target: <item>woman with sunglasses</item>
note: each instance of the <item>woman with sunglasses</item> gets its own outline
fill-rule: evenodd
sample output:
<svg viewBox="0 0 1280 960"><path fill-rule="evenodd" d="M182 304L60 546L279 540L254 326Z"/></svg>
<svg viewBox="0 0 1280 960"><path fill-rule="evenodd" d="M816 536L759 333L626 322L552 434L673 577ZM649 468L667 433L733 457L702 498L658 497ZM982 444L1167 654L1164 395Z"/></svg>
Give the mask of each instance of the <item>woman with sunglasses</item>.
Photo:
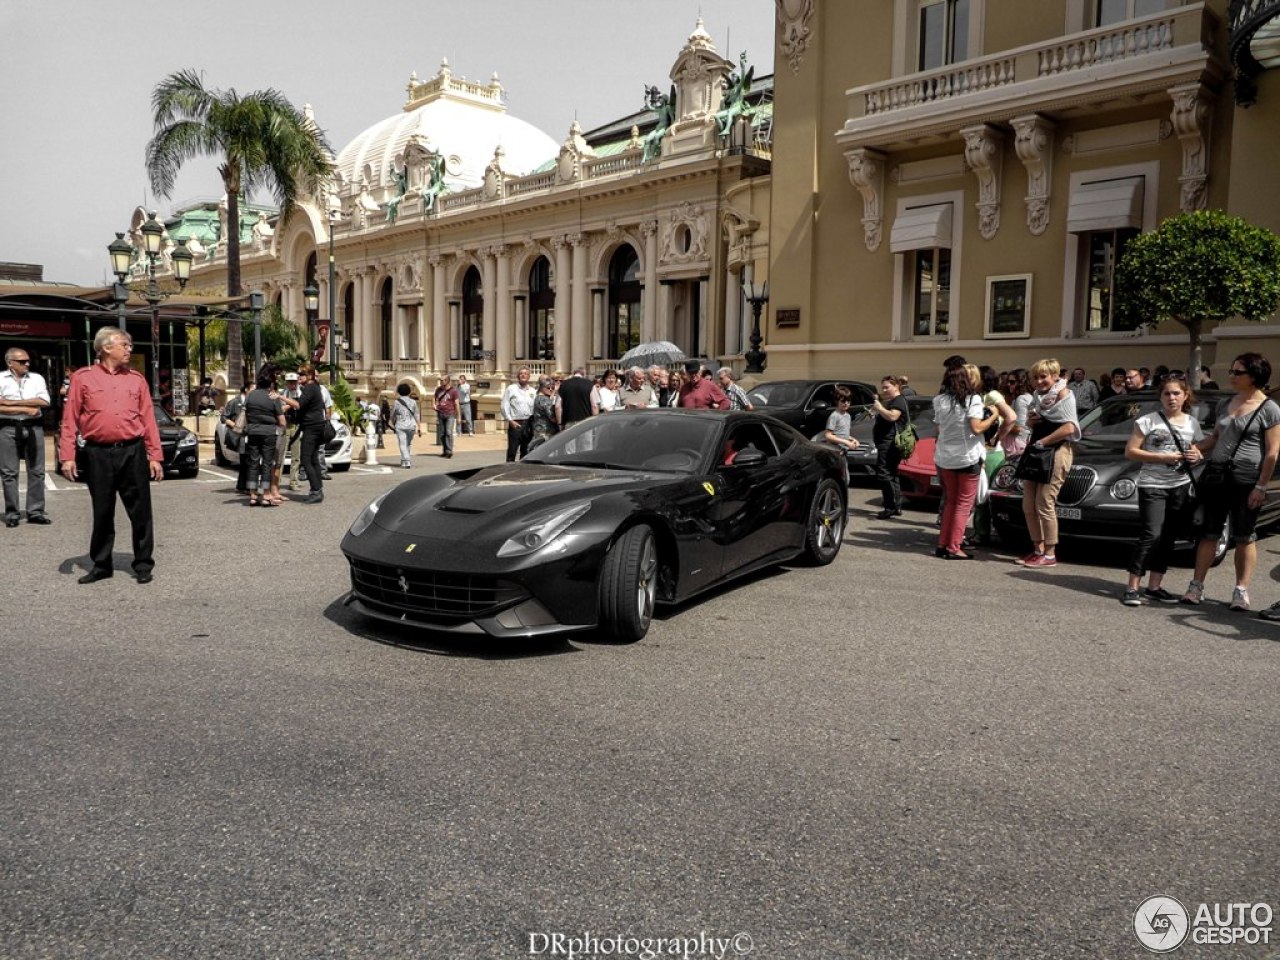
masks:
<svg viewBox="0 0 1280 960"><path fill-rule="evenodd" d="M1184 376L1168 376L1161 385L1160 409L1137 419L1125 450L1126 458L1142 463L1137 480L1141 531L1129 563L1127 586L1121 601L1126 606L1141 606L1140 584L1143 576L1149 571L1149 580L1145 595L1149 599L1167 603L1177 602L1178 597L1162 587L1178 528L1177 519L1186 515L1191 481L1189 466L1200 461L1201 453L1195 445L1204 439L1200 424L1191 411L1196 399Z"/></svg>
<svg viewBox="0 0 1280 960"><path fill-rule="evenodd" d="M1249 587L1256 564L1256 522L1280 454L1280 430L1272 429L1280 423L1280 407L1265 394L1272 366L1261 354L1249 352L1236 357L1228 370L1229 383L1235 394L1218 416L1213 433L1198 445L1209 461L1198 481L1205 514L1196 555L1194 575L1180 602L1193 605L1202 603L1205 578L1212 563L1218 541L1229 518L1236 577L1230 608L1234 610L1250 610Z"/></svg>

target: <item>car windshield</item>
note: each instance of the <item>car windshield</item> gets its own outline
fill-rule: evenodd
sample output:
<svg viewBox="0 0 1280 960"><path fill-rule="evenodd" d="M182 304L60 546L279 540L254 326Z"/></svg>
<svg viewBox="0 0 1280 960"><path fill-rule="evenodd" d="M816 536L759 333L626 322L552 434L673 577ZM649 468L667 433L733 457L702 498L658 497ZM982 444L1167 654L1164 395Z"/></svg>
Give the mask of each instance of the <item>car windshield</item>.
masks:
<svg viewBox="0 0 1280 960"><path fill-rule="evenodd" d="M906 398L911 422L916 428L919 437L931 437L935 435L936 428L932 403L933 397L914 396ZM862 424L869 430L877 416L869 406L857 411L854 422L856 426Z"/></svg>
<svg viewBox="0 0 1280 960"><path fill-rule="evenodd" d="M158 426L175 426L176 422L172 418L159 403L154 403L154 408L155 418Z"/></svg>
<svg viewBox="0 0 1280 960"><path fill-rule="evenodd" d="M1142 417L1160 410L1161 404L1155 395L1121 396L1109 398L1081 419L1082 436L1089 439L1102 440L1127 441L1131 435L1136 421ZM1216 398L1201 398L1194 404L1191 411L1207 433L1213 429L1216 410L1220 401Z"/></svg>
<svg viewBox="0 0 1280 960"><path fill-rule="evenodd" d="M809 389L808 385L795 383L776 382L758 385L748 395L750 401L755 407L770 406L781 407L798 405L804 400Z"/></svg>
<svg viewBox="0 0 1280 960"><path fill-rule="evenodd" d="M524 461L560 466L576 466L686 473L695 473L720 433L722 425L718 420L667 414L661 411L638 411L631 413L613 413L596 416L572 426L531 451Z"/></svg>

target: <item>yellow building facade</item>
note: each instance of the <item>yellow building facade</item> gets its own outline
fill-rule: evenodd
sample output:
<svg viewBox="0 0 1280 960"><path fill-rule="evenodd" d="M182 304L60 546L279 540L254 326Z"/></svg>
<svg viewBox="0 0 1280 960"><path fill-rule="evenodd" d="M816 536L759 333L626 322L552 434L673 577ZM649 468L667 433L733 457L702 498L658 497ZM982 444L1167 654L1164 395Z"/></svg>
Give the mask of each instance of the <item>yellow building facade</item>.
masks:
<svg viewBox="0 0 1280 960"><path fill-rule="evenodd" d="M1095 377L1117 366L1187 366L1187 332L1177 324L1128 330L1111 315L1110 281L1126 241L1179 211L1217 207L1280 233L1280 78L1273 69L1256 76L1256 101L1247 108L1235 104L1228 3L1155 0L890 0L874 3L778 0L770 230L771 286L767 331L768 377L907 374L926 391L937 381L944 357L957 353L1004 370L1050 355ZM1206 336L1204 359L1217 372L1241 350L1256 349L1280 363L1280 324L1225 323Z"/></svg>

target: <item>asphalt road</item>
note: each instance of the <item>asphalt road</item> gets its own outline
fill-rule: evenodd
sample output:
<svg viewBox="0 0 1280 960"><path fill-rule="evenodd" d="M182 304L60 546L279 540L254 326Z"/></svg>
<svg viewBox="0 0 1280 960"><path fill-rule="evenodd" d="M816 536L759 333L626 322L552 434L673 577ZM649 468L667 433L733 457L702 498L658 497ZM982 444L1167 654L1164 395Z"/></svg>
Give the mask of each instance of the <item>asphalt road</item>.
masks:
<svg viewBox="0 0 1280 960"><path fill-rule="evenodd" d="M931 557L932 515L916 510L899 523L870 519L870 491L855 489L846 548L831 568L775 570L663 616L642 643L616 646L585 637L526 646L428 640L356 618L340 604L348 581L337 542L362 505L406 472L357 466L329 484L323 505L247 509L223 469L156 486L157 579L141 586L128 577L128 526L120 510L116 578L80 587L89 530L89 496L57 479L48 500L53 526L0 530L0 956L8 958L566 958L576 936L577 955L787 958L1118 958L1148 956L1133 934L1134 912L1149 895L1171 895L1185 904L1268 901L1280 915L1277 686L1280 629L1211 602L1200 608L1120 606L1123 557L1077 557L1053 571L1023 571L998 550L972 563L944 563ZM1186 942L1175 957L1276 957L1280 946L1207 946ZM1277 538L1263 542L1256 601L1280 599ZM464 446L450 467L475 466L501 455ZM1209 597L1229 597L1230 574L1211 573ZM442 459L420 458L416 470L443 469Z"/></svg>

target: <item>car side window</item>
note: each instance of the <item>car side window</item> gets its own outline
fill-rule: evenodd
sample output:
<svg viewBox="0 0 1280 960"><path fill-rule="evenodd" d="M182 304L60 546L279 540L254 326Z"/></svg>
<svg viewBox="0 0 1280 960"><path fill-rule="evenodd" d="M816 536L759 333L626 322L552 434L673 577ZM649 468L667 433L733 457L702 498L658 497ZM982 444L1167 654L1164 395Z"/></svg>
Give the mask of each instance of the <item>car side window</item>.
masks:
<svg viewBox="0 0 1280 960"><path fill-rule="evenodd" d="M734 427L727 436L724 442L722 452L722 465L728 466L733 464L739 452L750 447L760 451L767 459L776 458L778 451L770 433L763 423L749 423Z"/></svg>
<svg viewBox="0 0 1280 960"><path fill-rule="evenodd" d="M769 432L775 443L780 453L784 453L790 449L796 440L800 438L798 434L781 424L770 424L768 427Z"/></svg>
<svg viewBox="0 0 1280 960"><path fill-rule="evenodd" d="M874 400L874 391L868 389L868 387L864 384L853 382L843 382L839 385L845 387L850 390L852 397L852 406L856 407L869 404Z"/></svg>
<svg viewBox="0 0 1280 960"><path fill-rule="evenodd" d="M834 407L835 403L835 384L831 383L826 383L818 387L811 398L809 405L810 408L814 408L821 404L825 404L829 407Z"/></svg>

